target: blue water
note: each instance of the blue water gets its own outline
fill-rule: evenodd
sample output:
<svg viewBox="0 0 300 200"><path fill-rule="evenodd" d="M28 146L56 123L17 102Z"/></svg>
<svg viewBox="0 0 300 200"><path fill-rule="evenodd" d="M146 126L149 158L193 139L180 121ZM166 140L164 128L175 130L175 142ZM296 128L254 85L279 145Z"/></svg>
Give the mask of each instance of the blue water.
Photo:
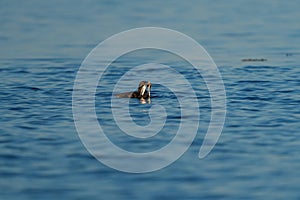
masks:
<svg viewBox="0 0 300 200"><path fill-rule="evenodd" d="M285 1L188 1L164 2L114 1L48 1L0 1L0 100L0 199L162 199L300 199L300 138L299 134L300 104L300 15L299 8L300 4L296 1L283 2ZM117 171L102 164L89 154L80 140L75 128L72 112L72 90L76 74L82 62L91 49L108 37L121 31L142 26L158 26L178 30L190 36L203 45L219 67L225 85L227 98L227 116L222 134L217 144L211 153L203 159L198 159L198 154L210 117L210 101L208 92L200 77L199 82L203 87L195 88L201 111L201 118L197 135L192 145L181 158L169 166L158 171L144 174L130 174ZM110 84L105 90L97 90L96 100L96 111L106 131L112 133L109 137L122 148L140 152L157 149L168 143L173 137L170 133L178 128L179 113L178 102L168 89L153 82L153 103L160 104L169 110L168 122L161 135L149 142L125 138L112 120L108 105L107 95L112 93ZM149 119L147 112L151 105L131 100L130 105L131 114L138 125L145 125ZM144 62L145 57L136 54L120 60L114 65L127 66L107 78L113 83L126 71L126 67ZM189 67L184 68L184 63L174 58L168 63L174 66L181 66L181 73L189 78L199 80L191 72ZM245 58L266 58L267 62L240 62ZM165 56L157 57L156 53L149 51L147 55L155 61L164 61ZM193 118L189 117L186 121L193 124Z"/></svg>

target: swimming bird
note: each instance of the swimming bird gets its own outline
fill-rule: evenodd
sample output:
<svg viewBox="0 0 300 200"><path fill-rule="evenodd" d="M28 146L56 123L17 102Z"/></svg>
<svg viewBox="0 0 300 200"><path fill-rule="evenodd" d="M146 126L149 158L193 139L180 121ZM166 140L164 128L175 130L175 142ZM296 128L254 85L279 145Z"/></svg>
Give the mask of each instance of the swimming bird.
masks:
<svg viewBox="0 0 300 200"><path fill-rule="evenodd" d="M131 92L119 93L121 94L116 94L117 97L122 98L136 98L141 99L150 98L150 92L152 85L150 82L151 81L141 81L139 84L137 91Z"/></svg>

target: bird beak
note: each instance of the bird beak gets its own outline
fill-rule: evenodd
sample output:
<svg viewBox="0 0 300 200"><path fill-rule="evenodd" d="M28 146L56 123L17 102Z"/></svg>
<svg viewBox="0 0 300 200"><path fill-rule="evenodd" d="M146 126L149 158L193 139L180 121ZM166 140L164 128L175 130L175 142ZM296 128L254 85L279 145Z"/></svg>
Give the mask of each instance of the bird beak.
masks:
<svg viewBox="0 0 300 200"><path fill-rule="evenodd" d="M150 99L150 95L151 85L148 85L148 95Z"/></svg>
<svg viewBox="0 0 300 200"><path fill-rule="evenodd" d="M146 90L146 86L144 85L143 84L141 91L141 96L143 96Z"/></svg>

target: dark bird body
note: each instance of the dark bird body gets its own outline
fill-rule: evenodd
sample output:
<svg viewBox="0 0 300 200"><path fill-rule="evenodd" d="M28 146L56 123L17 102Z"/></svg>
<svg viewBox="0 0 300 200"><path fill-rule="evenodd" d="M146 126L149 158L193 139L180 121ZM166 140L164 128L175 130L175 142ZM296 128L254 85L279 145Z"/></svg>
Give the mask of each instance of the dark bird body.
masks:
<svg viewBox="0 0 300 200"><path fill-rule="evenodd" d="M132 92L128 92L117 94L116 95L117 97L122 98L136 98L141 99L150 98L150 92L152 84L148 81L141 81L139 84L137 91Z"/></svg>

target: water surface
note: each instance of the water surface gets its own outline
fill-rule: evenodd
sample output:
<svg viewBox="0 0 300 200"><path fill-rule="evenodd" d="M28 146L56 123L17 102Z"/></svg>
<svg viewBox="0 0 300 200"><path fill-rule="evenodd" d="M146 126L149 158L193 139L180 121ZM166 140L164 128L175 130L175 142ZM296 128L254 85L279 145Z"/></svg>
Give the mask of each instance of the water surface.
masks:
<svg viewBox="0 0 300 200"><path fill-rule="evenodd" d="M41 2L37 1L23 2L0 2L0 70L1 74L0 91L0 123L0 199L7 199L85 199L89 198L106 199L154 199L163 198L186 199L299 199L300 167L299 151L300 139L299 135L300 71L300 34L298 3L277 1L226 2L220 1L198 1L167 3L156 1L149 3L108 1L70 2ZM153 103L161 104L169 111L168 122L162 132L150 141L138 141L121 134L111 118L109 99L113 85L129 67L149 61L162 61L180 69L182 74L189 78L199 80L200 87L195 88L201 111L201 118L197 135L193 143L186 153L176 162L160 171L144 174L129 174L116 171L100 163L91 156L80 141L74 125L72 113L72 90L75 77L81 63L90 50L103 40L115 33L140 26L160 26L180 31L192 37L205 47L216 62L222 74L227 96L227 116L223 132L215 148L205 159L199 160L198 154L210 117L210 100L208 92L202 79L194 75L184 61L163 56L159 57L153 51L141 55L137 53L113 63L104 90L99 86L96 97L96 109L99 120L110 134L110 138L121 147L134 151L145 151L157 149L169 142L173 136L173 130L177 130L180 113L177 100L170 90L153 82ZM140 104L138 100L130 100L130 108L134 121L140 125L146 125L149 119L148 112L152 104ZM267 62L240 62L245 58L266 58ZM193 117L184 119L193 124Z"/></svg>

